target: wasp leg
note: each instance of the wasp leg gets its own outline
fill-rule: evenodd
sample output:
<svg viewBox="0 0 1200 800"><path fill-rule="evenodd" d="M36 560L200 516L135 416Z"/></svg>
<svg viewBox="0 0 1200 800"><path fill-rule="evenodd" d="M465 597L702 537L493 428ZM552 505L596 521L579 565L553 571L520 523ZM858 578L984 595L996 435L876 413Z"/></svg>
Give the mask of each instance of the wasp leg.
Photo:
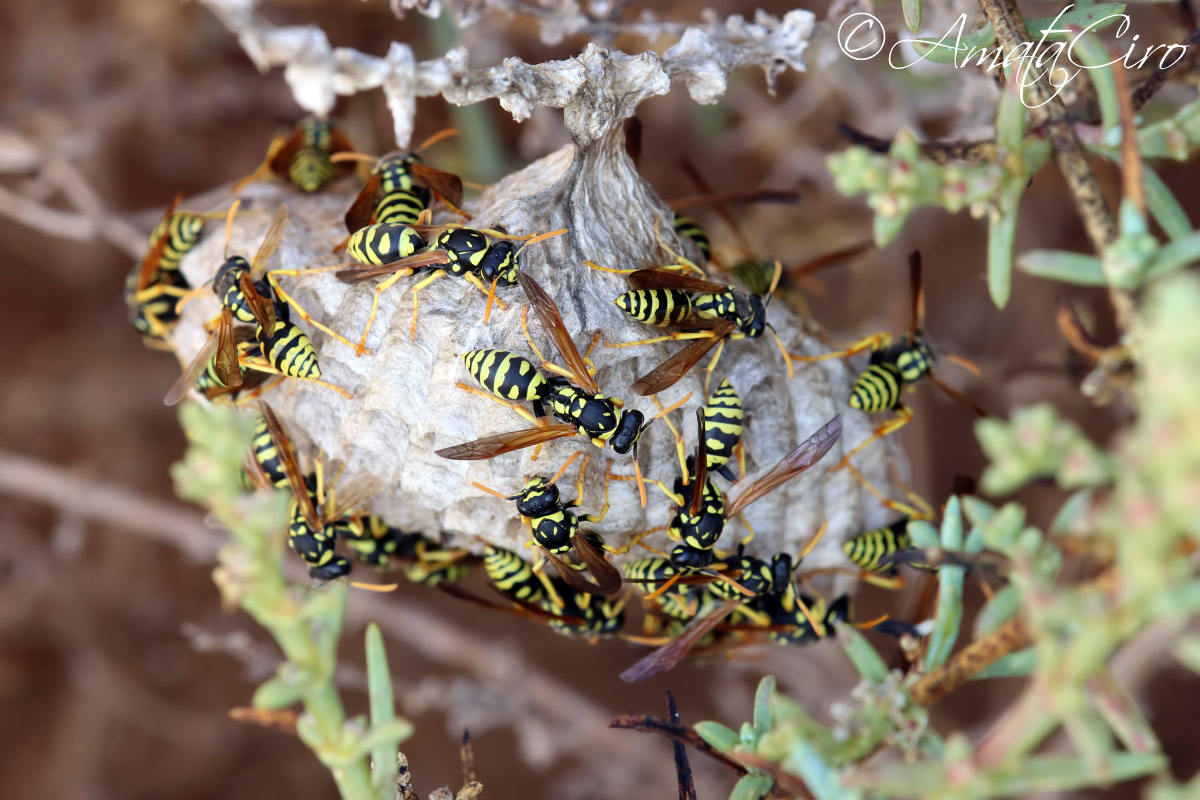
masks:
<svg viewBox="0 0 1200 800"><path fill-rule="evenodd" d="M407 277L413 274L414 270L405 267L376 286L372 302L372 307L359 342L356 348L356 355L360 356L368 352L365 344L372 328L378 311L381 294L403 277ZM414 298L414 322L416 311ZM441 274L440 271L434 275Z"/></svg>
<svg viewBox="0 0 1200 800"><path fill-rule="evenodd" d="M713 355L705 369L704 390L706 396L710 393L709 389L711 376L722 353L725 345L725 339L717 344L715 355Z"/></svg>
<svg viewBox="0 0 1200 800"><path fill-rule="evenodd" d="M638 270L635 269L621 269L602 266L590 260L585 260L584 264L588 267L594 270L599 271L625 275L630 274Z"/></svg>
<svg viewBox="0 0 1200 800"><path fill-rule="evenodd" d="M288 137L281 135L275 137L269 146L266 157L253 172L237 181L230 192L236 195L248 185L272 175L270 164L275 155L288 141Z"/></svg>
<svg viewBox="0 0 1200 800"><path fill-rule="evenodd" d="M660 220L656 216L654 226L655 235L660 245L671 257L675 259L676 265L682 266L697 273L702 278L707 279L707 274L696 264L675 251L669 246L661 235Z"/></svg>
<svg viewBox="0 0 1200 800"><path fill-rule="evenodd" d="M809 362L839 358L848 358L867 350L876 350L885 348L891 344L892 338L890 334L884 333L877 333L854 342L832 351L816 356L809 356L799 355L788 352L787 356L793 361Z"/></svg>
<svg viewBox="0 0 1200 800"><path fill-rule="evenodd" d="M529 309L529 305L522 306L521 321L521 326L523 334L532 351L536 356L539 362L548 363L534 342L529 331L527 319Z"/></svg>
<svg viewBox="0 0 1200 800"><path fill-rule="evenodd" d="M537 425L541 424L536 417L518 403L504 400L491 393L469 385L459 380L456 384L457 388L464 390L498 403L511 409L516 413L528 421Z"/></svg>
<svg viewBox="0 0 1200 800"><path fill-rule="evenodd" d="M697 331L689 332L675 333L657 337L627 342L604 343L603 347L611 349L630 347L670 341L711 338L715 335L710 331Z"/></svg>
<svg viewBox="0 0 1200 800"><path fill-rule="evenodd" d="M418 298L419 292L447 273L443 270L437 269L429 276L412 286L411 290L413 301L413 306L410 327L410 340L416 340L416 329L418 317ZM382 289L383 285L378 288Z"/></svg>
<svg viewBox="0 0 1200 800"><path fill-rule="evenodd" d="M240 364L244 368L285 377L295 381L303 381L315 384L333 390L348 399L353 399L353 395L340 387L316 378L293 376L286 375L273 367L265 359L251 358L242 358Z"/></svg>
<svg viewBox="0 0 1200 800"><path fill-rule="evenodd" d="M552 581L548 577L544 575L544 571L547 561L541 548L538 548L532 570L546 589L551 604L558 609L565 609L565 604L555 588ZM530 531L530 543L533 542L532 535L532 531Z"/></svg>
<svg viewBox="0 0 1200 800"><path fill-rule="evenodd" d="M577 518L581 522L599 523L606 517L610 507L609 498L609 490L612 477L612 459L607 459L604 481L604 503L600 511L594 514L581 515ZM591 454L587 454L581 466L576 488L576 499L573 505L582 505L584 494L584 473Z"/></svg>
<svg viewBox="0 0 1200 800"><path fill-rule="evenodd" d="M680 466L680 473L686 482L688 478L688 471L686 465L686 447L684 438L680 430L671 421L668 415L663 415L662 419L668 427L673 436ZM660 413L664 410L656 395L652 395L651 399ZM654 481L672 500L676 497L673 493L667 492L660 481Z"/></svg>
<svg viewBox="0 0 1200 800"><path fill-rule="evenodd" d="M912 410L906 407L897 408L897 417L876 428L872 436L849 452L838 464L830 468L830 472L838 471L848 466L851 458L874 442L902 428L913 416Z"/></svg>
<svg viewBox="0 0 1200 800"><path fill-rule="evenodd" d="M847 463L846 467L860 484L880 501L883 505L912 519L921 520L931 520L934 516L933 508L925 500L903 484L893 475L893 479L902 489L911 505L892 500L870 482L852 465Z"/></svg>
<svg viewBox="0 0 1200 800"><path fill-rule="evenodd" d="M349 347L355 347L354 343L313 318L302 305L283 289L276 279L276 275L298 275L302 271L294 270L281 270L268 273L268 280L277 296L291 307L296 313L299 318L311 326ZM327 268L318 268L311 271L322 271ZM364 353L371 352L365 349Z"/></svg>

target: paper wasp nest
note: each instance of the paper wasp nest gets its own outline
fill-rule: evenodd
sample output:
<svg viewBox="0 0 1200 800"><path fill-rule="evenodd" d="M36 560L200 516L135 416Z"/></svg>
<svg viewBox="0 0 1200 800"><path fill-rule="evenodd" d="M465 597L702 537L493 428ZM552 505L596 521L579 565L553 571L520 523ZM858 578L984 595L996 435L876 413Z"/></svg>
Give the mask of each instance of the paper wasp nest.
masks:
<svg viewBox="0 0 1200 800"><path fill-rule="evenodd" d="M458 380L474 385L460 358L469 349L496 348L531 355L519 325L524 293L516 286L497 292L507 305L483 325L485 296L464 281L446 275L420 293L417 340L409 340L412 277L385 292L365 356L312 330L324 379L354 394L350 401L323 387L291 380L266 395L309 457L316 448L345 465L344 481L367 473L382 486L370 506L390 524L479 549L472 536L521 552L528 537L512 503L476 490L472 481L514 495L528 475L550 476L577 449L592 454L581 514L600 510L605 459L612 458L614 474L632 475L632 458L596 448L581 436L548 443L535 463L532 448L483 461L448 461L433 450L530 425L508 408L455 387ZM569 234L533 245L522 254L522 268L538 280L556 302L581 352L597 329L608 343L647 338L658 332L627 317L612 301L629 287L622 276L588 269L584 259L620 269L671 264L654 235L656 216L671 247L699 259L693 246L674 237L671 212L638 174L625 152L622 125L644 98L668 91L672 80L683 81L695 99L709 103L724 90L726 71L758 63L772 76L786 64L799 68L812 17L805 12L793 12L750 44L733 45L692 28L664 56L650 52L632 56L592 44L576 59L531 66L510 58L501 69L465 70L465 59L425 71L466 70L443 91L452 102L472 102L494 95L520 119L537 104L561 107L573 144L509 176L466 203L473 228L503 227L515 235L569 228ZM727 342L710 388L727 375L743 400L749 475L769 467L840 412L844 423L841 439L823 462L746 509L757 535L751 553L797 552L825 520L827 536L805 564L811 568L845 563L839 544L849 536L889 521L889 513L845 471L829 475L826 469L873 432L872 419L846 406L855 373L839 360L798 364L790 381L782 357L770 337ZM347 235L341 219L359 186L351 180L307 197L281 185L259 184L246 193L249 211L235 222L232 251L252 255L280 199L288 203L292 218L271 268L304 269L340 262L331 249ZM281 281L315 318L357 342L369 310L376 281L348 286L329 272ZM628 386L684 344L672 343L593 351L600 390L653 417L655 407ZM612 482L609 513L601 524L584 526L620 546L636 532L668 523L674 507L651 485L647 509L641 507L634 482ZM641 439L640 462L645 475L670 485L680 471L671 431L660 420ZM707 359L659 398L666 406L691 391L692 399L672 420L681 425L689 453L695 444L695 410L705 399L702 370ZM773 302L767 316L790 352L823 353L812 324ZM193 286L210 278L222 260L222 240L215 227L182 265ZM176 336L185 357L197 351L202 337L198 324L216 312L214 296L190 305ZM898 457L894 441L884 441L856 457L855 465L878 486L888 486L887 462ZM560 363L535 315L529 315L531 333L545 357ZM730 522L718 546L732 550L746 530L737 520ZM559 482L565 499L574 498L575 466ZM664 532L645 540L660 549L671 548ZM382 77L394 114L403 104ZM397 119L398 138L404 142L412 120ZM407 91L428 94L417 79ZM739 19L740 35L756 27Z"/></svg>

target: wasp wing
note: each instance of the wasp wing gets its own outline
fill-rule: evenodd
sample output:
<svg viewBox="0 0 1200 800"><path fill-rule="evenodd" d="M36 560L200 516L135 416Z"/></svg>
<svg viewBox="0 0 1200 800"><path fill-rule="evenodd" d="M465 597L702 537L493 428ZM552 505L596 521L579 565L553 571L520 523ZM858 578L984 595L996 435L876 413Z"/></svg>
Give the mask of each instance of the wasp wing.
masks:
<svg viewBox="0 0 1200 800"><path fill-rule="evenodd" d="M299 505L307 523L312 531L321 531L324 526L314 506L294 449L292 441L282 423L266 402L260 401L259 406L284 471L295 499Z"/></svg>
<svg viewBox="0 0 1200 800"><path fill-rule="evenodd" d="M411 174L440 197L455 207L461 206L463 198L463 185L462 180L458 175L421 164L414 164L409 167Z"/></svg>
<svg viewBox="0 0 1200 800"><path fill-rule="evenodd" d="M278 137L273 141L264 164L270 171L283 180L288 180L290 166L297 152L303 147L305 135L302 122L296 126L291 134L286 138Z"/></svg>
<svg viewBox="0 0 1200 800"><path fill-rule="evenodd" d="M148 287L161 261L170 237L169 222L182 200L182 194L180 191L176 196L165 212L161 222L163 229L160 235L150 246L138 269L136 284L136 291L142 291Z"/></svg>
<svg viewBox="0 0 1200 800"><path fill-rule="evenodd" d="M285 203L280 203L273 217L267 232L251 262L251 275L256 280L260 280L265 272L266 264L277 249L288 221L288 209Z"/></svg>
<svg viewBox="0 0 1200 800"><path fill-rule="evenodd" d="M973 412L980 417L989 417L990 415L979 405L962 393L942 381L932 373L928 373L926 376L932 384L949 397Z"/></svg>
<svg viewBox="0 0 1200 800"><path fill-rule="evenodd" d="M659 393L678 382L702 358L734 329L734 323L722 319L719 324L713 327L711 336L692 340L689 344L665 360L647 374L637 379L632 385L632 391L641 396L647 396Z"/></svg>
<svg viewBox="0 0 1200 800"><path fill-rule="evenodd" d="M352 284L378 277L395 274L404 270L409 270L409 274L422 267L449 263L449 256L444 250L428 250L390 263L381 265L366 265L355 262L348 263L346 268L335 273L339 280L345 283Z"/></svg>
<svg viewBox="0 0 1200 800"><path fill-rule="evenodd" d="M331 128L329 154L331 155L344 152L356 153L356 149L336 125ZM355 164L351 161L333 163L335 174L339 177L349 174L355 169Z"/></svg>
<svg viewBox="0 0 1200 800"><path fill-rule="evenodd" d="M703 280L677 270L663 268L638 269L628 275L628 281L633 289L676 289L689 292L704 293L719 293L727 291L729 287L724 284Z"/></svg>
<svg viewBox="0 0 1200 800"><path fill-rule="evenodd" d="M592 395L599 393L599 388L587 369L587 364L578 350L563 321L557 306L541 286L526 272L522 270L517 273L518 280L556 349L573 375L575 385Z"/></svg>
<svg viewBox="0 0 1200 800"><path fill-rule="evenodd" d="M573 538L572 543L577 553L593 577L601 593L605 595L612 595L620 591L622 580L621 572L608 561L601 551L585 537L577 534ZM565 581L571 582L564 576Z"/></svg>
<svg viewBox="0 0 1200 800"><path fill-rule="evenodd" d="M170 388L164 397L163 403L169 406L178 404L195 385L197 380L217 351L221 339L220 328L212 332L200 350L184 370L182 374Z"/></svg>
<svg viewBox="0 0 1200 800"><path fill-rule="evenodd" d="M253 315L257 323L263 331L274 331L276 320L274 301L262 297L249 273L243 272L239 280L240 289L248 307Z"/></svg>
<svg viewBox="0 0 1200 800"><path fill-rule="evenodd" d="M372 224L382 185L382 174L376 173L371 176L359 192L351 206L345 213L344 220L348 233L353 234L362 228Z"/></svg>
<svg viewBox="0 0 1200 800"><path fill-rule="evenodd" d="M914 339L924 326L925 314L925 304L922 277L922 265L920 251L913 251L909 256L910 280L912 299L912 305L911 320L909 332Z"/></svg>
<svg viewBox="0 0 1200 800"><path fill-rule="evenodd" d="M764 496L817 463L836 443L842 433L842 419L840 413L797 447L769 471L753 482L739 484L741 491L726 504L726 517L732 518L748 505Z"/></svg>
<svg viewBox="0 0 1200 800"><path fill-rule="evenodd" d="M707 635L715 629L742 602L738 599L732 598L727 600L708 615L691 623L682 634L646 656L620 674L620 678L627 682L638 682L662 673L672 668L681 660Z"/></svg>
<svg viewBox="0 0 1200 800"><path fill-rule="evenodd" d="M571 425L548 425L484 437L473 441L435 451L438 456L454 460L482 460L556 439L572 436L578 434L578 427Z"/></svg>
<svg viewBox="0 0 1200 800"><path fill-rule="evenodd" d="M707 450L705 416L703 406L696 411L698 430L696 452L694 457L695 465L695 479L693 483L693 494L689 512L693 516L699 514L703 500L707 479Z"/></svg>

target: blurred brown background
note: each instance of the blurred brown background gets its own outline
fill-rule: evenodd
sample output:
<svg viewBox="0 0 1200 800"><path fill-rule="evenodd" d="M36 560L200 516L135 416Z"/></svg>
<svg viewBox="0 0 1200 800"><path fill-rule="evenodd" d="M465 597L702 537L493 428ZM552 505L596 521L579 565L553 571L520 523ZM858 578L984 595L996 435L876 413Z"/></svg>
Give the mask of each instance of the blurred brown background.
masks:
<svg viewBox="0 0 1200 800"><path fill-rule="evenodd" d="M301 116L278 72L260 76L225 30L200 5L169 0L9 0L0 7L0 298L0 721L0 786L6 798L332 797L328 774L297 740L226 718L275 667L275 647L245 617L223 613L209 575L215 534L200 529L200 512L174 502L168 468L184 447L174 413L159 401L179 371L171 356L146 349L128 324L120 293L132 258L91 232L96 219L113 239L144 234L176 190L192 196L253 170L271 137ZM362 712L361 624L379 617L390 647L402 709L418 726L407 752L421 793L458 781L457 736L470 726L487 798L671 797L674 779L669 743L604 727L615 713L663 713L663 688L674 689L686 722L713 717L735 727L749 716L752 687L768 671L819 714L849 687L837 646L756 651L753 660L685 667L645 685L629 686L616 679L637 653L618 641L589 646L457 604L407 584L393 596L352 599L343 680L350 712ZM797 188L804 198L796 207L751 209L739 214L758 252L792 264L870 236L866 204L834 193L823 156L842 147L834 125L841 120L886 137L905 124L936 137L987 125L993 100L985 80L851 62L826 45L812 48L809 73L783 77L777 98L767 97L759 73L736 74L720 106L698 108L679 90L643 105L645 176L668 198L694 193L674 158L686 154L719 186ZM930 332L940 346L978 361L983 379L947 370L950 380L995 414L1045 397L1103 441L1127 409L1094 409L1080 397L1051 314L1057 286L1017 277L1009 309L993 309L983 279L985 227L965 214L915 214L896 243L806 287L804 298L837 339L907 324L906 252L920 246L925 256ZM421 102L416 138L453 123L465 134L438 149L433 163L486 182L564 143L558 113L544 110L520 127L493 103L454 113L439 100ZM270 0L261 10L274 24L318 23L335 43L382 55L391 39L409 42L420 59L440 54L455 38L454 28L415 17L397 21L383 0ZM917 418L904 432L918 491L941 503L957 474L977 475L983 462L971 432L971 415L925 386L913 398ZM1023 204L1017 248L1087 249L1086 240L1056 173L1039 173ZM1159 672L1153 654L1125 668L1141 680L1169 756L1185 776L1200 755L1189 724L1197 702L1173 690L1180 676ZM529 20L492 17L463 36L479 66L516 54L531 62L571 56L584 42L542 46ZM967 688L936 708L937 723L979 734L1017 688L1002 682ZM337 114L363 151L383 152L392 126L378 93L343 100ZM1177 41L1184 32L1175 12L1144 8L1137 19L1156 41ZM910 596L867 591L858 600L859 615L907 614ZM1187 208L1194 210L1200 169L1173 164L1161 173ZM731 777L696 757L703 799L727 795ZM78 485L120 488L102 513L78 506ZM1045 522L1061 501L1056 491L1026 492L1034 518ZM697 211L719 248L736 255L734 240L713 213ZM692 3L642 3L666 19L694 19ZM1102 295L1072 292L1094 310L1101 337L1110 331ZM18 223L30 204L67 212ZM1097 165L1104 184L1114 192L1116 171ZM144 517L157 503L170 503L166 517ZM645 42L618 40L623 50L643 49ZM744 5L726 1L723 12L749 12ZM762 6L779 14L791 6L771 1Z"/></svg>

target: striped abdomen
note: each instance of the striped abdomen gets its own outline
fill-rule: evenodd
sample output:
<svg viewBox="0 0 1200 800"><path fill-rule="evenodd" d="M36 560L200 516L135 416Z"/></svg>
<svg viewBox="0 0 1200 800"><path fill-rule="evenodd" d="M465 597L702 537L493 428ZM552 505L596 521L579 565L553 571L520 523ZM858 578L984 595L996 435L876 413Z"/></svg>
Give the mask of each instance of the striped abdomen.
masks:
<svg viewBox="0 0 1200 800"><path fill-rule="evenodd" d="M734 449L740 441L743 429L743 412L740 397L726 377L717 389L709 398L704 408L704 412L707 455L706 465L709 471L715 471L725 465L733 455Z"/></svg>
<svg viewBox="0 0 1200 800"><path fill-rule="evenodd" d="M691 298L686 292L675 289L643 289L626 292L617 298L615 304L630 316L641 322L662 327L682 322L690 315L692 308Z"/></svg>
<svg viewBox="0 0 1200 800"><path fill-rule="evenodd" d="M345 250L352 258L361 263L371 265L381 265L391 263L414 254L424 248L424 241L414 229L406 225L386 223L377 223L361 229L352 234Z"/></svg>
<svg viewBox="0 0 1200 800"><path fill-rule="evenodd" d="M204 223L203 217L185 212L174 213L168 220L162 220L152 233L150 239L150 244L153 248L161 237L166 234L166 244L157 268L165 272L172 272L178 270L181 260L198 242L202 236Z"/></svg>
<svg viewBox="0 0 1200 800"><path fill-rule="evenodd" d="M426 203L413 193L405 189L396 189L382 195L375 209L375 223L384 223L404 225L416 225L421 212L425 209Z"/></svg>
<svg viewBox="0 0 1200 800"><path fill-rule="evenodd" d="M530 564L511 551L488 546L485 551L484 567L489 577L498 589L514 599L536 604L542 600L543 587L532 570Z"/></svg>
<svg viewBox="0 0 1200 800"><path fill-rule="evenodd" d="M891 363L872 363L857 379L852 389L849 401L851 407L868 412L881 412L901 407L901 397L905 382L904 378L899 367Z"/></svg>
<svg viewBox="0 0 1200 800"><path fill-rule="evenodd" d="M499 350L483 349L468 352L462 357L466 368L481 386L502 399L509 400L539 401L547 396L550 387L544 376L528 360L517 354Z"/></svg>
<svg viewBox="0 0 1200 800"><path fill-rule="evenodd" d="M908 519L904 518L886 527L863 532L843 543L843 550L850 561L865 570L876 572L890 571L896 568L894 564L881 565L880 560L893 554L911 548L911 540L907 532Z"/></svg>
<svg viewBox="0 0 1200 800"><path fill-rule="evenodd" d="M252 448L253 456L269 483L278 488L287 488L289 484L288 478L281 461L277 448L268 428L265 418L260 416L253 431Z"/></svg>
<svg viewBox="0 0 1200 800"><path fill-rule="evenodd" d="M420 538L419 534L407 533L389 526L377 515L369 514L359 518L357 525L339 531L352 551L360 562L372 566L386 566L393 557L400 557L413 538Z"/></svg>
<svg viewBox="0 0 1200 800"><path fill-rule="evenodd" d="M693 241L706 258L711 258L712 252L711 241L698 223L690 217L677 215L674 220L674 228L677 233Z"/></svg>
<svg viewBox="0 0 1200 800"><path fill-rule="evenodd" d="M319 190L333 178L333 165L329 157L329 152L306 146L300 148L293 158L288 170L288 176L292 183L303 191L311 193Z"/></svg>
<svg viewBox="0 0 1200 800"><path fill-rule="evenodd" d="M136 330L147 336L154 336L177 321L176 304L187 293L188 285L179 272L157 273L155 282L140 291L136 290L138 271L136 266L127 279L125 290L125 299L129 313L129 320ZM151 315L158 324L158 331L150 320Z"/></svg>
<svg viewBox="0 0 1200 800"><path fill-rule="evenodd" d="M264 357L279 372L290 377L305 378L318 378L321 373L313 344L304 332L294 324L283 320L277 320L274 333L266 337L260 328L257 332Z"/></svg>
<svg viewBox="0 0 1200 800"><path fill-rule="evenodd" d="M596 636L613 634L620 629L624 621L624 599L610 601L598 596L574 590L560 580L555 580L554 584L557 591L564 601L564 608L559 609L547 601L543 601L543 608L552 613L573 619L554 619L549 622L550 627L557 632L568 635Z"/></svg>

